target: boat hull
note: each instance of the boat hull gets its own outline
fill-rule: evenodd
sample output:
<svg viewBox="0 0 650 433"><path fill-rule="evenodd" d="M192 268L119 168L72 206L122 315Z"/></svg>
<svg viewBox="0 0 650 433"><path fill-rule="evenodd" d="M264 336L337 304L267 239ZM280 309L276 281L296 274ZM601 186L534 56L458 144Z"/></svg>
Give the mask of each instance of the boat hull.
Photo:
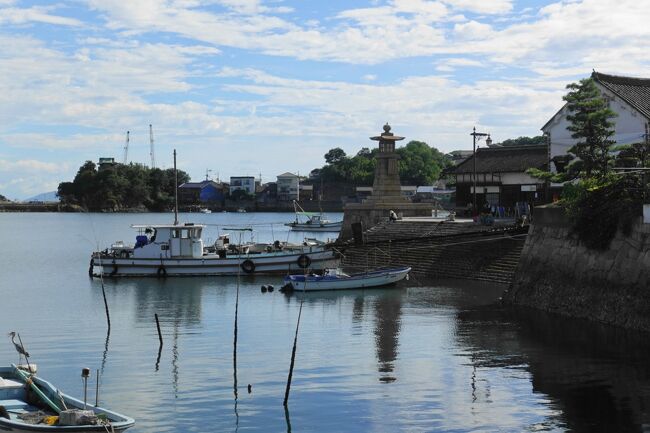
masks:
<svg viewBox="0 0 650 433"><path fill-rule="evenodd" d="M91 273L95 276L128 277L203 276L218 276L256 274L277 274L281 275L297 271L303 271L303 267L315 270L321 270L337 266L340 260L334 251L325 250L314 252L299 252L288 254L280 252L253 254L222 258L215 254L206 255L201 258L133 258L103 257L96 253L93 257Z"/></svg>
<svg viewBox="0 0 650 433"><path fill-rule="evenodd" d="M353 275L346 277L335 277L331 278L327 277L317 276L292 275L285 278L285 283L290 283L294 290L308 292L312 291L357 289L379 287L394 284L406 278L411 269L410 267L387 270Z"/></svg>
<svg viewBox="0 0 650 433"><path fill-rule="evenodd" d="M294 223L288 223L284 225L289 226L292 231L315 232L340 232L342 226L342 222L336 222L338 223L316 224Z"/></svg>
<svg viewBox="0 0 650 433"><path fill-rule="evenodd" d="M13 432L17 433L36 432L73 432L77 433L88 432L121 432L133 426L136 422L131 418L103 408L90 405L86 407L97 415L103 415L110 421L111 425L53 426L42 424L28 424L20 420L18 414L37 409L26 402L25 378L16 372L16 367L0 367L0 378L10 379L11 383L7 386L7 382L0 382L0 398L0 403L9 415L9 419L0 417L0 432ZM37 386L38 390L53 401L61 402L58 398L59 393L56 387L50 383L36 376L32 376L33 383L31 387ZM66 407L70 409L82 409L84 406L83 402L60 392Z"/></svg>

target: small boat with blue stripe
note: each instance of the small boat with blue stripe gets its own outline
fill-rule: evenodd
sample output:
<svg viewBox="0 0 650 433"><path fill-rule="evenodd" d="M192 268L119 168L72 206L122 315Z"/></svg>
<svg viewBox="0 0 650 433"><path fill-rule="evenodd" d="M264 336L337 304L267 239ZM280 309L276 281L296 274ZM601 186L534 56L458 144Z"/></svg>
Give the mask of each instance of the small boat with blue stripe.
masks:
<svg viewBox="0 0 650 433"><path fill-rule="evenodd" d="M367 272L348 275L339 268L325 270L323 275L316 275L312 274L302 275L290 275L284 278L284 284L283 289L288 290L303 291L338 290L368 288L384 286L394 284L400 281L408 278L408 274L411 270L411 267L397 267L395 268L385 268Z"/></svg>
<svg viewBox="0 0 650 433"><path fill-rule="evenodd" d="M75 433L90 432L121 432L134 425L135 421L131 418L103 408L90 405L62 393L50 383L38 377L33 372L33 364L27 369L19 368L13 365L0 368L0 432L24 433L29 432L71 432Z"/></svg>

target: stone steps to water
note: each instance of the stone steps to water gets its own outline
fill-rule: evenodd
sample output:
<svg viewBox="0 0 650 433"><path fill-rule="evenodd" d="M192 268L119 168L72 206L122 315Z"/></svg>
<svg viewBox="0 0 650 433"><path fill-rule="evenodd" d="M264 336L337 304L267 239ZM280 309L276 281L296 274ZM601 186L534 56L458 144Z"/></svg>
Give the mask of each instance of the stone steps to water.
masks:
<svg viewBox="0 0 650 433"><path fill-rule="evenodd" d="M515 226L487 227L467 223L405 221L399 221L391 223L383 223L370 229L364 233L364 245L349 245L345 248L343 266L357 270L387 266L411 266L414 276L450 278L462 278L502 283L511 283L523 247L526 230Z"/></svg>

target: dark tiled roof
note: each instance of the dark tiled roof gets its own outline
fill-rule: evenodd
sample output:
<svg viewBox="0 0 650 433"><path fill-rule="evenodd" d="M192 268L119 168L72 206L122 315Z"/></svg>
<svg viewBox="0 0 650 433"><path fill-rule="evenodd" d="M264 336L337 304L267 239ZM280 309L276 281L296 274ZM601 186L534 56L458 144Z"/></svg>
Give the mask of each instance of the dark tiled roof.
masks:
<svg viewBox="0 0 650 433"><path fill-rule="evenodd" d="M637 110L647 118L650 119L650 79L644 78L636 78L608 75L593 71L592 78L597 82L615 94Z"/></svg>
<svg viewBox="0 0 650 433"><path fill-rule="evenodd" d="M485 148L478 148L476 158L476 169L477 173L524 172L530 168L546 169L548 162L548 149L546 145L531 145L529 146L512 146ZM472 155L450 172L457 174L473 172L473 156Z"/></svg>

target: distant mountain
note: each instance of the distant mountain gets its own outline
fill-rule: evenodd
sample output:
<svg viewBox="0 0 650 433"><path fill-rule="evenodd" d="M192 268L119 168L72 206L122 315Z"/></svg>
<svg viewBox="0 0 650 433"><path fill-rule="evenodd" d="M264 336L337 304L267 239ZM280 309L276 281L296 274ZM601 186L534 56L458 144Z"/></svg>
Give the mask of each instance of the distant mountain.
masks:
<svg viewBox="0 0 650 433"><path fill-rule="evenodd" d="M27 202L59 202L59 199L56 194L58 192L54 191L53 191L51 192L42 193L24 200L22 201Z"/></svg>

